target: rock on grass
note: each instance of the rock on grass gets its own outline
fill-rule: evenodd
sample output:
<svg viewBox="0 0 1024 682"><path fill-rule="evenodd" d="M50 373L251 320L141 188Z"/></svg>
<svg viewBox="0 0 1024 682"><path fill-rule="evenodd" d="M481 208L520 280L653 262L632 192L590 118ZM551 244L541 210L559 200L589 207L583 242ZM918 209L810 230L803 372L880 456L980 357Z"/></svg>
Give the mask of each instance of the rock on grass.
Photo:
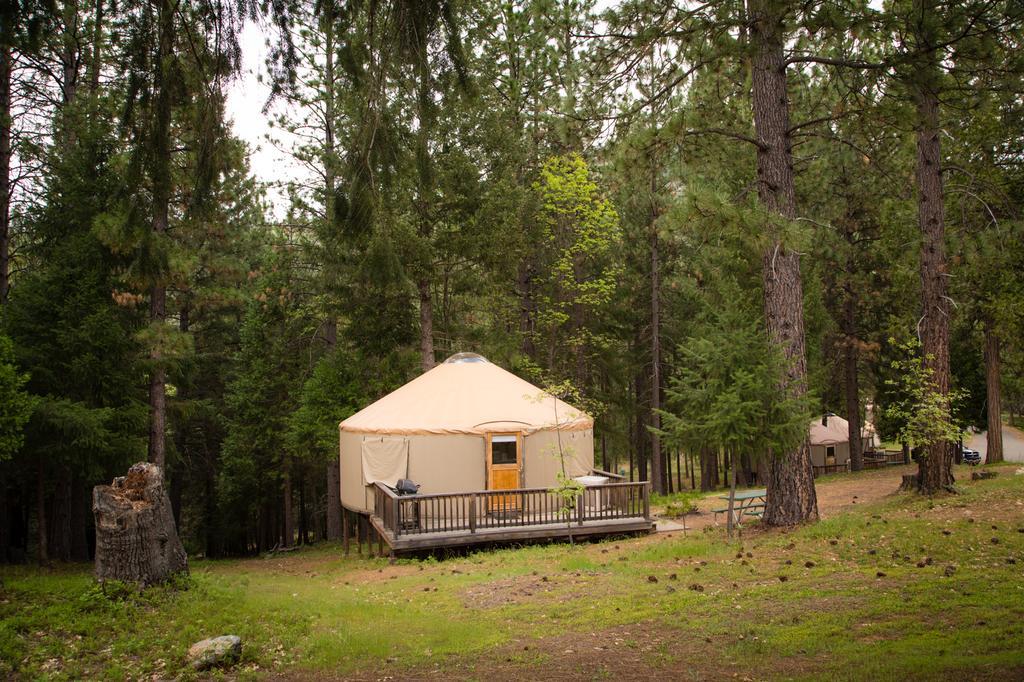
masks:
<svg viewBox="0 0 1024 682"><path fill-rule="evenodd" d="M240 658L242 646L240 637L233 635L225 635L200 641L192 645L188 651L187 659L195 670L206 670L213 667L230 666Z"/></svg>

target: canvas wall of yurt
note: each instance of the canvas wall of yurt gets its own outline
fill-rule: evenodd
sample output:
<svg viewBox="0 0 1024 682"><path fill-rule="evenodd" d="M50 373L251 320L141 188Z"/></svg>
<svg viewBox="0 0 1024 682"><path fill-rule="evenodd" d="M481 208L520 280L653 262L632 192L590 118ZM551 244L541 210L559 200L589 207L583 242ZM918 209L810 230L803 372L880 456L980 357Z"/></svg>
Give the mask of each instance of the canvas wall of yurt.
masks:
<svg viewBox="0 0 1024 682"><path fill-rule="evenodd" d="M842 465L847 463L850 457L849 434L849 425L848 421L833 414L826 414L821 419L811 422L809 432L810 449L813 466L823 466Z"/></svg>
<svg viewBox="0 0 1024 682"><path fill-rule="evenodd" d="M563 466L568 477L587 475L593 468L593 418L530 383L473 353L459 353L340 423L341 502L349 511L371 512L373 503L373 486L378 482L394 488L400 478L414 481L422 494L527 488L554 487Z"/></svg>

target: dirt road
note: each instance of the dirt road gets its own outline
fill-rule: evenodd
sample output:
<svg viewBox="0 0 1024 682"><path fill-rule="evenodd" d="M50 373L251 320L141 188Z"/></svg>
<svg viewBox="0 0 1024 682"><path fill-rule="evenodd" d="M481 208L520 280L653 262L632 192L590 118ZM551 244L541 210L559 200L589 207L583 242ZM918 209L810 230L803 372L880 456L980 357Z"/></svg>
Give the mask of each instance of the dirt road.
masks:
<svg viewBox="0 0 1024 682"><path fill-rule="evenodd" d="M1003 430L1003 439L1004 457L1005 461L1024 463L1024 432L1012 426L1004 425ZM984 458L987 451L987 431L972 436L967 442L967 446L980 452Z"/></svg>

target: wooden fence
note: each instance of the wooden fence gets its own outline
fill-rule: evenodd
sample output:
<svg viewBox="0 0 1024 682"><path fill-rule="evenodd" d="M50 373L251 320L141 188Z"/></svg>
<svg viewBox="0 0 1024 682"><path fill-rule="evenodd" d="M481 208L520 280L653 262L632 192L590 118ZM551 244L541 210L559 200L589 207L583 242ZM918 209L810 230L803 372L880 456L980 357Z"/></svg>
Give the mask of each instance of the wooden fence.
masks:
<svg viewBox="0 0 1024 682"><path fill-rule="evenodd" d="M813 465L813 469L814 477L816 478L821 475L834 473L845 472L849 470L848 463L843 463L841 464L817 465Z"/></svg>

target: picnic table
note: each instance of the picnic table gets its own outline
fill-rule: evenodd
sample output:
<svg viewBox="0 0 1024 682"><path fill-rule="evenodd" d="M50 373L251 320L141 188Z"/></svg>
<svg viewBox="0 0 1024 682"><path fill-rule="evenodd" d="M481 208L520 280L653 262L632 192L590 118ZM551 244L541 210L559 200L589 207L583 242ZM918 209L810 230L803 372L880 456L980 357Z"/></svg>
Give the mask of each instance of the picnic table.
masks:
<svg viewBox="0 0 1024 682"><path fill-rule="evenodd" d="M751 489L753 490L737 491L734 496L734 523L739 523L744 515L749 516L760 517L763 511L765 505L766 489ZM728 513L728 506L714 510L716 521L718 513ZM726 495L717 496L721 499L728 501L730 497L727 493Z"/></svg>

